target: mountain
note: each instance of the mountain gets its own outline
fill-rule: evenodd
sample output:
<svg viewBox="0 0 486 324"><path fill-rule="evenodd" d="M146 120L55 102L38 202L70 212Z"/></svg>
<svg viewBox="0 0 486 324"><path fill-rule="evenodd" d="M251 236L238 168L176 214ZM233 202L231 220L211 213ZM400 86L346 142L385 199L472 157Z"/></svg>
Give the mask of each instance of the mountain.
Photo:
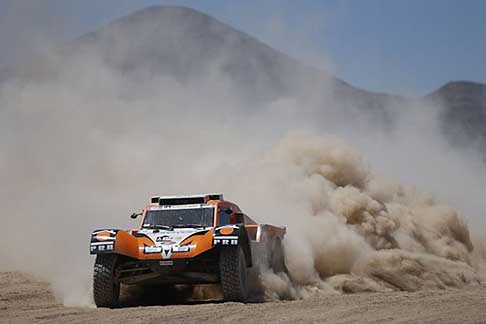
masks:
<svg viewBox="0 0 486 324"><path fill-rule="evenodd" d="M169 75L183 82L192 82L203 79L217 72L229 80L238 94L250 101L266 101L282 96L308 95L310 91L328 91L322 94L328 102L340 109L360 106L385 118L388 113L385 109L391 102L403 100L402 98L379 93L374 93L358 89L327 73L305 65L283 53L268 46L259 40L205 14L189 8L174 6L152 6L114 21L100 30L84 35L71 44L67 52L77 53L95 50L103 56L105 62L127 75L146 78Z"/></svg>
<svg viewBox="0 0 486 324"><path fill-rule="evenodd" d="M486 143L486 106L485 93L486 85L469 82L450 82L424 98L408 98L363 90L352 86L328 73L306 65L267 45L255 38L203 13L189 8L176 6L152 6L115 20L98 30L87 34L69 43L59 51L66 60L95 53L101 56L102 60L125 77L146 82L164 76L170 76L183 83L198 83L214 77L223 78L228 86L224 91L231 91L247 103L248 109L255 109L252 103L267 102L279 97L292 96L312 100L317 97L322 103L337 110L354 112L354 110L367 111L373 120L381 121L385 128L393 124L394 109L419 102L439 103L445 107L442 116L443 130L451 141L460 145L472 139L479 143ZM21 75L40 71L27 67ZM40 73L46 73L46 64L36 64L41 66ZM53 70L59 70L56 63ZM480 144L486 152L486 145Z"/></svg>
<svg viewBox="0 0 486 324"><path fill-rule="evenodd" d="M221 71L243 89L258 97L272 96L291 88L283 76L299 70L299 63L287 56L273 49L245 34L204 14L192 9L173 6L156 6L147 8L116 20L100 30L85 35L74 42L69 50L76 53L92 49L101 54L106 63L127 75L148 78L168 74L182 82L187 82L204 79L214 71L215 65L221 66Z"/></svg>
<svg viewBox="0 0 486 324"><path fill-rule="evenodd" d="M480 146L481 152L486 152L486 84L477 83L465 81L458 81L454 82L450 82L440 88L427 96L426 99L440 105L444 108L442 112L442 119L443 129L449 140L456 144L463 145L469 145L472 140L474 144Z"/></svg>

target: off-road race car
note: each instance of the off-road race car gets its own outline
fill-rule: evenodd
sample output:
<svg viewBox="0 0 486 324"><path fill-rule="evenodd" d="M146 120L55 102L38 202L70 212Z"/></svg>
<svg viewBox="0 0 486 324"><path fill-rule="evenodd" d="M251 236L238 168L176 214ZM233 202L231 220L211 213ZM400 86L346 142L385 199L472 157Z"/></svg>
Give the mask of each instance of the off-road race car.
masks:
<svg viewBox="0 0 486 324"><path fill-rule="evenodd" d="M262 266L270 268L275 272L285 271L285 266L282 242L286 228L264 224L258 224L242 212L236 204L224 200L222 194L205 194L188 196L152 197L150 204L145 207L141 213L131 215L132 219L141 216L141 222L139 228L128 231L116 229L105 229L95 230L91 235L90 254L97 254L94 266L93 285L94 301L97 306L113 308L119 305L120 285L137 285L141 287L157 287L163 291L175 285L188 285L214 283L221 283L224 300L246 302L251 296L251 285L248 275L249 271Z"/></svg>

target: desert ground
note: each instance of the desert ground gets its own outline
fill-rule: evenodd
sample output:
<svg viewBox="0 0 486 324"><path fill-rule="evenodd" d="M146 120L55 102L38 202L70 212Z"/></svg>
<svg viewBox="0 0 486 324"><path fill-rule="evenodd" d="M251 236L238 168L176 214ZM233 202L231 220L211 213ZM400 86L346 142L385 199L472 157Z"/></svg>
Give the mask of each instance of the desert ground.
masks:
<svg viewBox="0 0 486 324"><path fill-rule="evenodd" d="M203 322L226 323L239 323L243 322L260 323L431 323L486 323L486 285L482 284L459 289L433 290L414 292L368 293L346 295L338 294L317 295L308 299L291 301L279 301L247 304L235 303L204 302L187 304L140 307L126 307L114 310L85 307L66 307L56 301L47 284L28 275L16 272L2 272L0 276L0 322L12 324L19 323L142 323L199 323Z"/></svg>

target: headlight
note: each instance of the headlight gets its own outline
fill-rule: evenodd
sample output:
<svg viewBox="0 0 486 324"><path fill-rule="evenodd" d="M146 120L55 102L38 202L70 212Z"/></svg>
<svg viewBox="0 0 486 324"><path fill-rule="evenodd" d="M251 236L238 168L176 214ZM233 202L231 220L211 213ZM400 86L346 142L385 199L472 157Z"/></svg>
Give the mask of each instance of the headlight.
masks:
<svg viewBox="0 0 486 324"><path fill-rule="evenodd" d="M175 252L188 252L189 250L190 249L188 245L185 245L181 246L173 246L172 251Z"/></svg>
<svg viewBox="0 0 486 324"><path fill-rule="evenodd" d="M161 253L162 249L162 247L152 246L145 246L144 249L144 253Z"/></svg>

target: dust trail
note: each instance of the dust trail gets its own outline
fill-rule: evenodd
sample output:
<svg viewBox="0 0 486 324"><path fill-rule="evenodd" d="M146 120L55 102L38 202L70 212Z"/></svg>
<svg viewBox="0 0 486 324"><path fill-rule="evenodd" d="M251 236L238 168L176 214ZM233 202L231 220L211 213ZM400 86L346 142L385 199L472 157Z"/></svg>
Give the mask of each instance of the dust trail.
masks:
<svg viewBox="0 0 486 324"><path fill-rule="evenodd" d="M263 214L272 216L272 221L288 224L289 233L285 241L287 265L290 275L265 273L263 279L271 296L285 298L305 297L311 291L328 291L332 288L346 292L367 291L404 290L412 291L428 288L460 287L467 284L479 283L480 279L471 259L473 248L468 229L463 218L456 210L435 201L430 195L421 193L413 188L385 181L374 174L356 151L341 141L298 133L294 133L287 137L247 171L248 181L267 193L261 202L270 206L279 206L278 211L264 210Z"/></svg>
<svg viewBox="0 0 486 324"><path fill-rule="evenodd" d="M481 282L486 282L486 242L484 239L474 238L473 241L474 249L472 255L472 260L474 268L477 269L481 277Z"/></svg>

